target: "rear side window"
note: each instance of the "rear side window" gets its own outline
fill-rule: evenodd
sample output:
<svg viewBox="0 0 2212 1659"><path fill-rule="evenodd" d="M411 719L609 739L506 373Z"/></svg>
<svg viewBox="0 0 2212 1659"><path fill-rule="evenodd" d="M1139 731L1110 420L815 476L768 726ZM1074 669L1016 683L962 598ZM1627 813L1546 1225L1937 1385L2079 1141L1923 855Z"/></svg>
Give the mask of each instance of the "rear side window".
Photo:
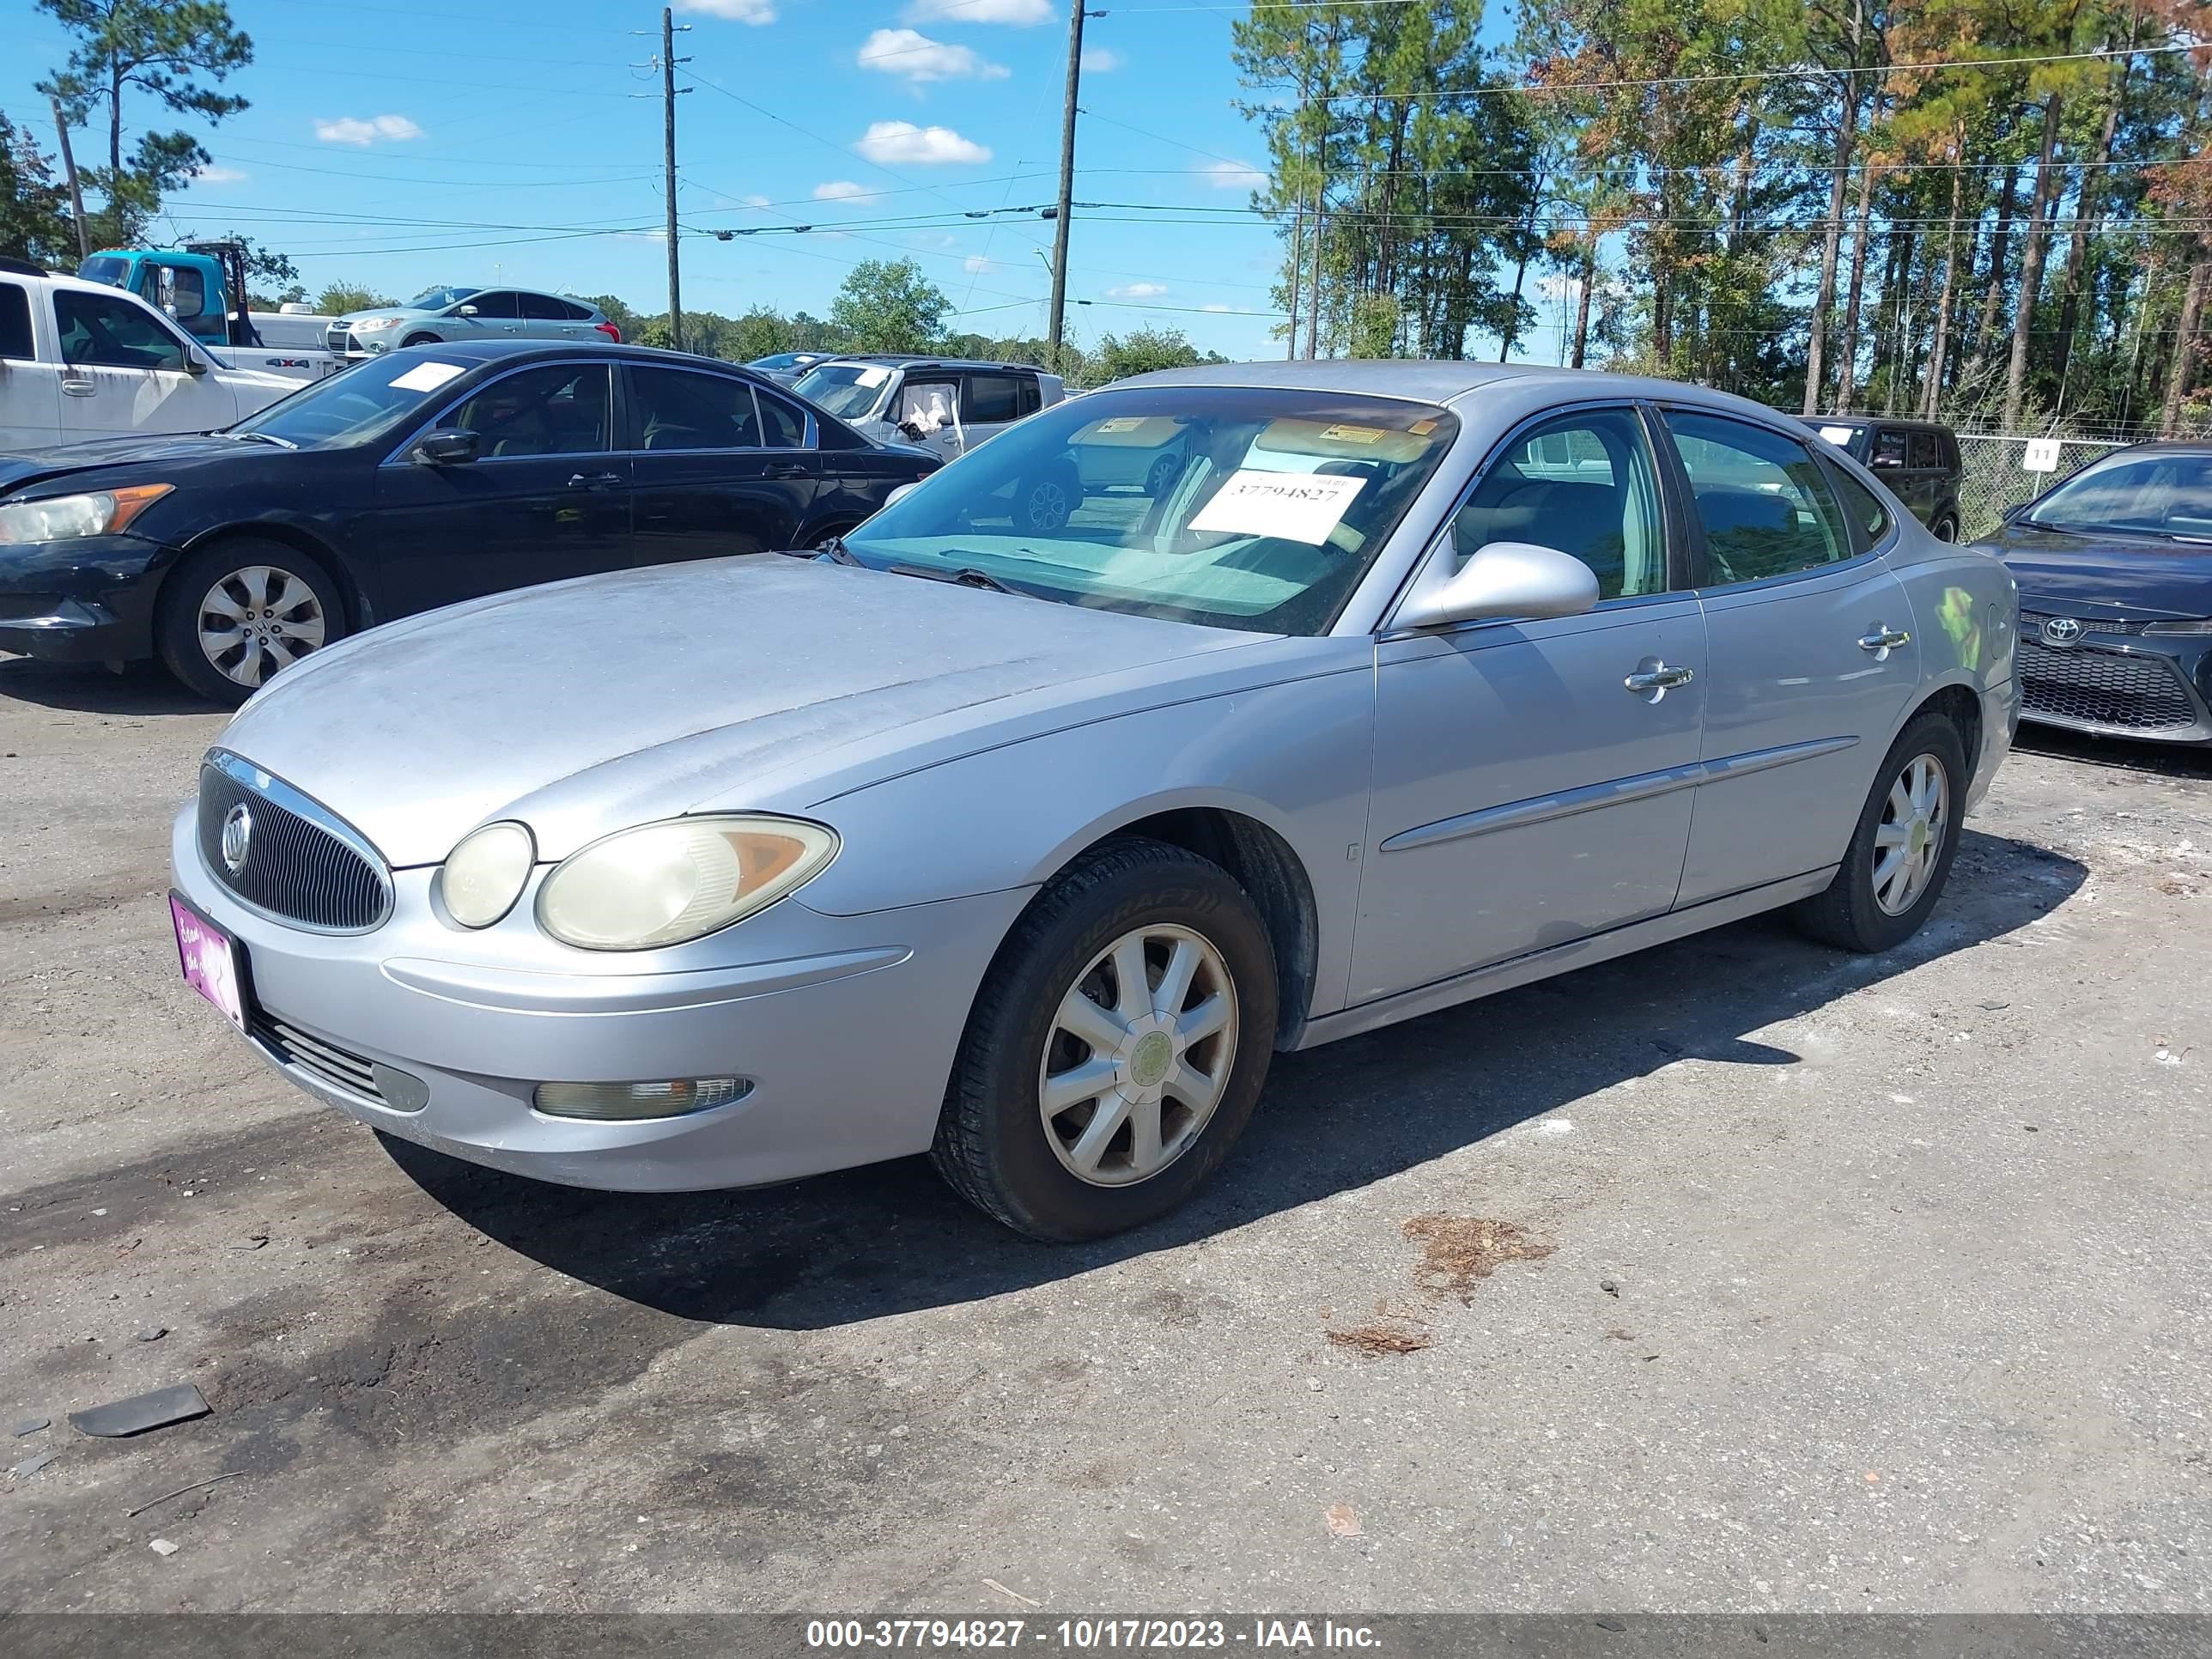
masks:
<svg viewBox="0 0 2212 1659"><path fill-rule="evenodd" d="M1042 406L1041 388L1036 378L1030 375L1017 376L1017 390L1019 412L1023 416L1036 412Z"/></svg>
<svg viewBox="0 0 2212 1659"><path fill-rule="evenodd" d="M1936 434L1930 432L1916 432L1911 434L1910 447L1910 465L1916 469L1941 469L1944 465L1942 444Z"/></svg>
<svg viewBox="0 0 2212 1659"><path fill-rule="evenodd" d="M757 448L761 446L760 427L751 387L747 382L708 374L653 368L631 368L632 410L637 447L647 451L694 451Z"/></svg>
<svg viewBox="0 0 2212 1659"><path fill-rule="evenodd" d="M1891 521L1890 515L1875 495L1840 466L1829 470L1845 516L1863 535L1862 546L1870 547L1879 543L1887 532Z"/></svg>
<svg viewBox="0 0 2212 1659"><path fill-rule="evenodd" d="M574 321L589 321L593 318L594 313L592 307L573 301L564 300L556 301L562 308L566 319Z"/></svg>
<svg viewBox="0 0 2212 1659"><path fill-rule="evenodd" d="M570 320L571 308L564 302L552 296L526 292L519 296L523 317L526 319L540 320Z"/></svg>
<svg viewBox="0 0 2212 1659"><path fill-rule="evenodd" d="M799 448L805 447L805 418L795 408L756 389L755 394L761 417L764 444L769 447Z"/></svg>
<svg viewBox="0 0 2212 1659"><path fill-rule="evenodd" d="M1015 378L1010 375L973 374L967 376L962 410L963 421L975 424L1009 423L1019 417L1020 410Z"/></svg>
<svg viewBox="0 0 2212 1659"><path fill-rule="evenodd" d="M33 360L35 355L27 290L20 284L0 283L0 359Z"/></svg>
<svg viewBox="0 0 2212 1659"><path fill-rule="evenodd" d="M1824 471L1806 447L1774 431L1725 417L1677 410L1666 412L1665 421L1690 482L1695 511L1705 534L1711 581L1717 586L1766 580L1850 559L1855 553L1841 511Z"/></svg>

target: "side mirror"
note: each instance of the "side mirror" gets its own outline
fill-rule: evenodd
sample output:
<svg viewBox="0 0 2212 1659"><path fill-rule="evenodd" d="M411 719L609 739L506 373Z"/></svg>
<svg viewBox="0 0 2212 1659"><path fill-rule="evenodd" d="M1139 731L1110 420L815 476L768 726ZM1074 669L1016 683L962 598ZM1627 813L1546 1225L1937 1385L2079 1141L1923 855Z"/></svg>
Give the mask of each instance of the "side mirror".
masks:
<svg viewBox="0 0 2212 1659"><path fill-rule="evenodd" d="M886 507L894 505L917 488L920 481L916 480L896 486L885 497L884 504Z"/></svg>
<svg viewBox="0 0 2212 1659"><path fill-rule="evenodd" d="M1592 609L1600 599L1596 575L1581 561L1554 549L1528 543L1498 542L1486 544L1454 574L1408 599L1394 620L1395 628L1426 628L1485 619L1520 618L1538 619L1579 615Z"/></svg>
<svg viewBox="0 0 2212 1659"><path fill-rule="evenodd" d="M474 318L479 314L479 308L472 304L465 303L458 307L455 314L463 318Z"/></svg>
<svg viewBox="0 0 2212 1659"><path fill-rule="evenodd" d="M2000 515L2000 521L2008 524L2014 522L2025 514L2029 503L2014 503L2003 508Z"/></svg>
<svg viewBox="0 0 2212 1659"><path fill-rule="evenodd" d="M438 466L473 462L480 457L481 444L480 435L472 430L457 428L433 431L417 441L409 453L416 464Z"/></svg>
<svg viewBox="0 0 2212 1659"><path fill-rule="evenodd" d="M184 355L182 366L185 373L196 378L206 375L210 371L208 361L193 352L187 352Z"/></svg>

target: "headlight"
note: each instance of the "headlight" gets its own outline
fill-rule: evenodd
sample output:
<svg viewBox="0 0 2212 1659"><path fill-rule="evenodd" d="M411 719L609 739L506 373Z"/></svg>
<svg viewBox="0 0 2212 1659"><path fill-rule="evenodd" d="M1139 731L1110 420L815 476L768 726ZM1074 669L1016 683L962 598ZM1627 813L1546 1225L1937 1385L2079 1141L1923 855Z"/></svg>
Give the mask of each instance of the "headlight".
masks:
<svg viewBox="0 0 2212 1659"><path fill-rule="evenodd" d="M461 927L475 929L491 926L507 915L524 889L535 860L534 842L529 829L516 822L500 822L483 827L463 839L450 853L438 876L439 894L449 915Z"/></svg>
<svg viewBox="0 0 2212 1659"><path fill-rule="evenodd" d="M2145 625L2142 631L2145 635L2181 635L2197 636L2212 635L2212 619L2192 619L2189 620L2150 623Z"/></svg>
<svg viewBox="0 0 2212 1659"><path fill-rule="evenodd" d="M614 951L638 950L685 942L729 926L796 890L826 866L838 849L837 837L825 827L798 820L753 816L682 817L617 833L587 847L560 865L541 886L537 902L538 922L551 937L579 948Z"/></svg>
<svg viewBox="0 0 2212 1659"><path fill-rule="evenodd" d="M170 484L159 483L0 505L0 543L35 543L119 533L147 507L173 490Z"/></svg>
<svg viewBox="0 0 2212 1659"><path fill-rule="evenodd" d="M406 319L400 317L384 317L363 319L349 325L356 333L387 330L398 326Z"/></svg>

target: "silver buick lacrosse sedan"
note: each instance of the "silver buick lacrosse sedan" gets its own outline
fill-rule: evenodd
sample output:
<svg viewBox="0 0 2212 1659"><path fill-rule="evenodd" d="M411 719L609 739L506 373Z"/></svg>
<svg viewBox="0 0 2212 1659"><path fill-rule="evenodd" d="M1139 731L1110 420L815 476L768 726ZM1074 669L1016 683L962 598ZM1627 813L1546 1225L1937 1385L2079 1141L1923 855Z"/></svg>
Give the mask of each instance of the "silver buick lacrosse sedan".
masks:
<svg viewBox="0 0 2212 1659"><path fill-rule="evenodd" d="M185 974L262 1057L319 1099L387 1133L495 1167L580 1187L668 1190L756 1185L925 1151L963 1195L1026 1234L1072 1240L1138 1224L1176 1206L1222 1162L1259 1103L1270 1059L1780 906L1839 948L1879 952L1911 936L1938 902L1966 813L2008 749L2017 716L2014 586L1996 558L1932 538L1868 472L1788 418L1717 392L1606 374L1456 363L1324 362L1208 367L1146 376L1036 414L936 474L828 550L641 569L508 593L380 627L307 659L247 703L222 737L173 831L173 921Z"/></svg>

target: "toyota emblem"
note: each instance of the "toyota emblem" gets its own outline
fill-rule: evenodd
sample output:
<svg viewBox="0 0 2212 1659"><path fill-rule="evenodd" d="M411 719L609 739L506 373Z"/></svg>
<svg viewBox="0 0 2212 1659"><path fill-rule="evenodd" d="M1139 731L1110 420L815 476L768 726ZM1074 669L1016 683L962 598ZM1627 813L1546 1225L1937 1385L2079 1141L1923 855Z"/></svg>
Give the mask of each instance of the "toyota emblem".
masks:
<svg viewBox="0 0 2212 1659"><path fill-rule="evenodd" d="M221 852L225 866L231 873L236 874L242 869L248 857L253 827L252 817L247 805L242 802L233 805L226 815L222 827Z"/></svg>
<svg viewBox="0 0 2212 1659"><path fill-rule="evenodd" d="M2048 619L2043 624L2042 632L2045 641L2053 646L2069 646L2077 641L2083 631L2082 625L2078 620L2070 617L2055 617Z"/></svg>

